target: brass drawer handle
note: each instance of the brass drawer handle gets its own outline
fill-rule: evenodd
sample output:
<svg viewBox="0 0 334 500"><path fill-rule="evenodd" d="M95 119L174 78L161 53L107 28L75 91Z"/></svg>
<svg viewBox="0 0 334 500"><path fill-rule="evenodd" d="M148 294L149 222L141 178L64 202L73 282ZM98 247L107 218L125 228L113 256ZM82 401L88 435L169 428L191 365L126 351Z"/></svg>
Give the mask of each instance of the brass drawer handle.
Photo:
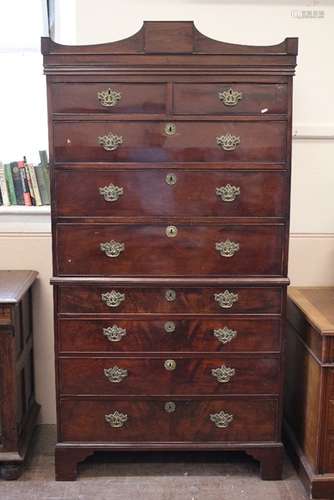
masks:
<svg viewBox="0 0 334 500"><path fill-rule="evenodd" d="M109 134L103 136L99 136L98 139L98 144L102 146L104 150L109 151L113 151L117 149L122 143L123 145L123 137L114 134L113 135L111 131Z"/></svg>
<svg viewBox="0 0 334 500"><path fill-rule="evenodd" d="M119 383L125 378L128 376L128 371L119 367L116 365L110 368L104 369L104 374L108 379L111 383Z"/></svg>
<svg viewBox="0 0 334 500"><path fill-rule="evenodd" d="M231 151L235 150L240 143L240 138L241 137L232 135L229 133L226 134L221 136L217 136L216 139L217 145L221 147L223 150L227 151Z"/></svg>
<svg viewBox="0 0 334 500"><path fill-rule="evenodd" d="M100 245L100 250L105 253L106 256L111 258L115 258L119 256L121 252L125 250L125 244L121 242L118 242L114 240L112 240L108 242L101 242Z"/></svg>
<svg viewBox="0 0 334 500"><path fill-rule="evenodd" d="M175 370L176 366L176 364L175 360L171 359L168 359L164 362L164 366L166 370L171 371Z"/></svg>
<svg viewBox="0 0 334 500"><path fill-rule="evenodd" d="M222 410L218 413L212 414L210 414L210 420L219 428L227 428L233 420L234 417L233 414L230 414Z"/></svg>
<svg viewBox="0 0 334 500"><path fill-rule="evenodd" d="M128 419L128 415L122 413L117 411L117 410L112 413L108 414L105 415L105 421L110 424L111 427L116 428L120 428L124 426Z"/></svg>
<svg viewBox="0 0 334 500"><path fill-rule="evenodd" d="M221 200L225 202L230 202L235 201L236 197L240 195L240 187L236 186L233 186L229 184L225 184L227 185L219 187L216 188L216 192L217 196L221 197Z"/></svg>
<svg viewBox="0 0 334 500"><path fill-rule="evenodd" d="M234 303L238 301L239 297L238 294L236 294L227 290L223 292L214 294L215 301L218 302L219 306L222 308L227 309L232 307Z"/></svg>
<svg viewBox="0 0 334 500"><path fill-rule="evenodd" d="M164 328L166 333L172 333L174 332L176 327L174 322L172 321L167 321L166 323L165 321Z"/></svg>
<svg viewBox="0 0 334 500"><path fill-rule="evenodd" d="M111 183L107 186L99 187L99 194L103 197L105 201L109 202L113 202L118 200L121 195L123 195L123 187L116 186Z"/></svg>
<svg viewBox="0 0 334 500"><path fill-rule="evenodd" d="M176 408L176 404L172 401L169 401L165 403L164 408L167 413L171 413L175 412Z"/></svg>
<svg viewBox="0 0 334 500"><path fill-rule="evenodd" d="M177 179L176 174L172 173L168 173L165 178L166 183L169 185L175 185L177 181Z"/></svg>
<svg viewBox="0 0 334 500"><path fill-rule="evenodd" d="M165 231L167 237L172 238L177 236L178 230L176 226L168 226Z"/></svg>
<svg viewBox="0 0 334 500"><path fill-rule="evenodd" d="M237 331L227 328L229 327L224 326L223 328L216 329L215 328L213 332L214 336L219 340L217 341L221 342L222 344L226 344L232 341L237 335Z"/></svg>
<svg viewBox="0 0 334 500"><path fill-rule="evenodd" d="M119 342L127 333L126 329L120 327L115 324L111 327L103 328L103 335L111 342Z"/></svg>
<svg viewBox="0 0 334 500"><path fill-rule="evenodd" d="M226 258L232 257L238 252L240 248L240 244L234 242L230 240L225 240L227 241L217 242L215 245L216 250L219 251L220 255L223 257L228 257Z"/></svg>
<svg viewBox="0 0 334 500"><path fill-rule="evenodd" d="M118 307L121 303L121 302L125 300L125 294L120 293L115 290L110 291L112 292L106 292L101 294L101 298L104 303L109 307Z"/></svg>
<svg viewBox="0 0 334 500"><path fill-rule="evenodd" d="M238 103L242 98L242 92L229 88L222 91L218 92L218 96L225 106L234 106L238 104Z"/></svg>
<svg viewBox="0 0 334 500"><path fill-rule="evenodd" d="M107 107L112 107L116 105L121 99L122 96L120 92L112 89L113 88L108 88L108 89L100 91L97 92L97 97L101 105Z"/></svg>
<svg viewBox="0 0 334 500"><path fill-rule="evenodd" d="M224 365L224 364L219 367L220 368L212 369L211 372L212 376L216 378L219 383L228 383L230 380L235 374L235 370L234 368L230 368Z"/></svg>

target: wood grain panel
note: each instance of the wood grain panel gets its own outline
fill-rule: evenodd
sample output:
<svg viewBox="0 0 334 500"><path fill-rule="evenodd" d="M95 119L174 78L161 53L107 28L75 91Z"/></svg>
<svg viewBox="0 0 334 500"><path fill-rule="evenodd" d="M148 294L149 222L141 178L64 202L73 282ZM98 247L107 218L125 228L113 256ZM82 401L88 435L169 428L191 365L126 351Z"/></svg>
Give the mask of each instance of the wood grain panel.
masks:
<svg viewBox="0 0 334 500"><path fill-rule="evenodd" d="M61 123L56 121L53 126L54 158L56 162L76 161L81 162L97 161L124 162L130 161L139 162L177 161L186 162L197 161L210 162L227 161L286 162L286 123L282 121L272 122L209 122L176 122L176 135L167 135L164 130L166 122L146 121L123 122L119 121L89 122L82 121ZM99 138L109 134L123 137L123 143L115 151L106 151L99 143ZM224 151L217 144L217 136L231 134L240 138L240 143L235 150Z"/></svg>
<svg viewBox="0 0 334 500"><path fill-rule="evenodd" d="M93 170L70 170L56 169L55 174L55 199L57 216L119 217L158 216L198 216L231 217L285 217L287 210L287 192L288 176L286 172L277 172L245 171L241 172L201 170L196 171L167 168L161 171L152 169L127 171L113 168L96 166ZM112 185L122 188L123 192L116 201L107 201L100 193L100 189ZM224 188L229 185L239 188L239 192L232 201L223 201L221 196L217 195L216 188ZM166 180L171 173L175 176L175 184L169 185Z"/></svg>
<svg viewBox="0 0 334 500"><path fill-rule="evenodd" d="M176 319L172 317L164 320L159 319L145 320L131 319L103 320L87 319L83 320L75 319L63 319L58 321L58 340L60 352L104 352L108 353L145 351L158 352L184 351L203 352L253 352L280 351L280 319L255 319L251 317L244 319L233 319L225 317L218 319ZM107 331L114 326L124 329L126 333L118 340L108 340ZM229 342L227 334L219 336L219 331L224 329L234 332ZM168 325L172 321L175 331L168 331ZM167 322L167 332L165 327Z"/></svg>
<svg viewBox="0 0 334 500"><path fill-rule="evenodd" d="M61 431L61 438L65 441L98 441L115 442L126 441L130 442L145 441L159 442L167 440L201 442L209 441L218 442L243 442L272 441L275 435L277 403L275 399L222 399L204 400L175 399L176 409L174 413L167 413L164 407L167 402L174 399L171 397L160 400L148 400L132 399L127 401L123 399L101 400L94 400L68 399L60 401ZM210 420L210 415L224 411L234 417L228 428L219 428ZM127 422L121 428L113 428L105 421L105 416L116 411L127 415Z"/></svg>
<svg viewBox="0 0 334 500"><path fill-rule="evenodd" d="M88 225L58 224L57 228L56 245L58 258L57 259L57 275L112 276L137 275L156 276L192 276L195 272L197 276L265 275L280 276L283 271L283 225L239 226L192 224L186 225L176 224L177 235L169 238L166 233L168 226L155 224L109 225ZM101 244L107 244L111 242L124 244L124 250L116 257L109 257L101 248ZM237 244L239 249L229 257L221 256L221 251L216 248L216 244L230 242Z"/></svg>

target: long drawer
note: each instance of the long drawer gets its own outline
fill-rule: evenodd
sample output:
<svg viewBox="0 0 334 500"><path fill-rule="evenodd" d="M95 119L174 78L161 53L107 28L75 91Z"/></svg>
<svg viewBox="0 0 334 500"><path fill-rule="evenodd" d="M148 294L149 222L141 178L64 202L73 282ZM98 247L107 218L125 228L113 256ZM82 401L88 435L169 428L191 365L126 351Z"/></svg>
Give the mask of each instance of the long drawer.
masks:
<svg viewBox="0 0 334 500"><path fill-rule="evenodd" d="M266 114L287 113L288 106L287 102L288 96L288 89L286 84L256 84L235 82L237 83L175 83L173 87L173 108L175 113L184 114L225 114L223 115L252 114L262 116Z"/></svg>
<svg viewBox="0 0 334 500"><path fill-rule="evenodd" d="M287 212L287 194L288 178L286 172L270 172L252 171L240 172L203 170L195 171L180 169L155 170L151 169L123 170L116 170L110 167L101 169L97 166L91 170L79 169L81 170L54 169L56 216L118 217L159 216L208 216L231 217L284 217Z"/></svg>
<svg viewBox="0 0 334 500"><path fill-rule="evenodd" d="M172 317L163 320L155 318L151 320L131 319L62 319L58 320L58 352L102 352L106 353L129 352L180 352L184 351L201 352L278 352L280 348L280 333L281 323L279 319L255 318L239 319L222 317L218 319L176 319Z"/></svg>
<svg viewBox="0 0 334 500"><path fill-rule="evenodd" d="M223 288L211 287L194 288L188 287L161 288L153 287L101 286L68 285L58 287L58 310L60 314L85 314L102 315L111 314L115 316L119 314L190 314L194 315L207 314L221 315L222 313L227 314L280 314L282 310L282 297L283 289L279 287L238 287L228 286Z"/></svg>
<svg viewBox="0 0 334 500"><path fill-rule="evenodd" d="M57 274L62 275L123 276L127 275L138 276L183 276L204 275L223 276L242 275L246 276L267 275L277 276L283 273L283 261L284 225L249 225L231 226L219 224L186 224L169 226L158 224L112 224L106 225L58 224L56 231L57 257Z"/></svg>
<svg viewBox="0 0 334 500"><path fill-rule="evenodd" d="M286 162L287 123L283 121L257 121L249 122L228 121L224 122L202 121L198 122L182 121L177 121L171 124L159 121L106 121L102 122L84 121L76 122L54 122L54 157L56 162L76 161L80 162L99 161L138 162L178 161L187 162L219 162L223 161ZM170 134L175 125L175 134Z"/></svg>
<svg viewBox="0 0 334 500"><path fill-rule="evenodd" d="M193 358L174 355L173 358L165 357L154 358L142 357L121 358L97 357L76 357L62 358L58 359L59 389L63 395L103 395L163 395L167 394L184 395L237 394L257 395L270 394L278 394L280 389L280 359L276 357L231 357L227 355L214 358Z"/></svg>
<svg viewBox="0 0 334 500"><path fill-rule="evenodd" d="M137 442L141 441L164 442L168 441L175 442L182 441L203 442L248 442L271 441L276 438L277 431L278 407L277 400L268 398L258 399L250 397L246 399L235 398L207 399L193 400L168 398L143 400L137 399L126 400L122 399L104 400L60 399L60 427L61 441L76 441Z"/></svg>
<svg viewBox="0 0 334 500"><path fill-rule="evenodd" d="M73 83L53 83L51 86L51 95L52 109L54 113L85 113L89 112L100 113L166 113L166 84L162 83L126 83L105 81L107 82L91 83L87 82L81 83L77 82Z"/></svg>

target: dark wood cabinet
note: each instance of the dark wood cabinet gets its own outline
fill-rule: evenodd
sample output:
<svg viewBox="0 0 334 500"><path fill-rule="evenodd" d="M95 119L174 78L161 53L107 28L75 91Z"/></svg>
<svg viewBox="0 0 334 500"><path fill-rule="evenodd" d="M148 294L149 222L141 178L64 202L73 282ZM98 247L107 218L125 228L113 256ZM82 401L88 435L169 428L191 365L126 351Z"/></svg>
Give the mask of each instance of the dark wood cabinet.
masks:
<svg viewBox="0 0 334 500"><path fill-rule="evenodd" d="M284 420L286 441L292 457L311 498L317 499L334 498L334 311L334 287L290 287L288 295L287 320L288 318L285 396Z"/></svg>
<svg viewBox="0 0 334 500"><path fill-rule="evenodd" d="M1 477L5 479L16 479L20 474L38 414L40 406L35 402L34 381L33 354L32 294L32 286L37 276L37 271L0 271L0 467Z"/></svg>
<svg viewBox="0 0 334 500"><path fill-rule="evenodd" d="M56 451L56 479L75 480L78 462L98 450L207 449L244 450L261 462L262 478L275 479L281 477L282 457L281 428L284 330L289 224L292 89L298 40L290 38L275 46L257 47L229 44L212 40L198 32L192 22L146 22L137 34L120 42L87 46L63 46L43 37L42 48L48 91L50 155L52 179L53 258L55 314L58 431Z"/></svg>

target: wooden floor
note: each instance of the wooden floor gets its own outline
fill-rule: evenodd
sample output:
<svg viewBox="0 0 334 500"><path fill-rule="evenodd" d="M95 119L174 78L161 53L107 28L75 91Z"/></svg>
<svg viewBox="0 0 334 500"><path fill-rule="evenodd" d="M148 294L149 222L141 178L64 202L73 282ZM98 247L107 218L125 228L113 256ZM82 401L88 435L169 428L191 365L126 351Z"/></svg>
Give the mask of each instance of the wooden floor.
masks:
<svg viewBox="0 0 334 500"><path fill-rule="evenodd" d="M79 479L75 482L54 482L54 460L53 453L55 438L55 428L51 426L40 426L37 430L31 455L28 460L27 467L19 480L14 482L0 481L0 500L7 500L220 500L303 500L307 498L302 485L290 463L286 458L283 481L268 482L260 480L257 462L242 454L173 454L115 455L98 455L89 459L79 467Z"/></svg>

